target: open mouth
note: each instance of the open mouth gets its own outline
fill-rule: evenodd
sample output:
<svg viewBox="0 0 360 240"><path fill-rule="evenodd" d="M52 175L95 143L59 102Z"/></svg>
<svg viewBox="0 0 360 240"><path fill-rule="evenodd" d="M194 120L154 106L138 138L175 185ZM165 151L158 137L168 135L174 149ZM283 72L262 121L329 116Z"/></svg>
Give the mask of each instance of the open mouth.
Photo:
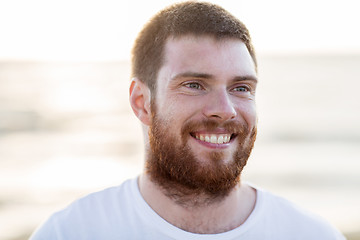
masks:
<svg viewBox="0 0 360 240"><path fill-rule="evenodd" d="M236 134L207 134L195 133L191 133L191 136L197 139L198 140L209 143L218 144L226 144L228 143L236 137Z"/></svg>

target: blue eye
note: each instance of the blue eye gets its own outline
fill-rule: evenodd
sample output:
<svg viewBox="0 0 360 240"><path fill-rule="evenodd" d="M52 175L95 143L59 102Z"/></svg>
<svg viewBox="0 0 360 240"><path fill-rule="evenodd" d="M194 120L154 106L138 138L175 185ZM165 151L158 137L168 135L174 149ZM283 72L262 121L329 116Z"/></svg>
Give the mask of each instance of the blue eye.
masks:
<svg viewBox="0 0 360 240"><path fill-rule="evenodd" d="M202 87L199 83L191 82L193 83L189 83L184 86L194 89L202 89Z"/></svg>
<svg viewBox="0 0 360 240"><path fill-rule="evenodd" d="M241 92L247 92L251 90L247 87L245 86L238 86L240 87L236 87L235 86L234 91Z"/></svg>

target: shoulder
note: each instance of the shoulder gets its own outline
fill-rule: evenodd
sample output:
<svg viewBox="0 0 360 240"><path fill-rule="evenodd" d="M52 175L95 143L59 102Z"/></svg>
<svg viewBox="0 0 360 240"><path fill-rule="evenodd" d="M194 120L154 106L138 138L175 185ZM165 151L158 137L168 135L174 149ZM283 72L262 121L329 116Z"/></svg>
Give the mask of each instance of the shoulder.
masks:
<svg viewBox="0 0 360 240"><path fill-rule="evenodd" d="M299 238L295 239L345 239L340 232L325 220L319 216L309 211L304 209L290 201L284 198L260 189L257 189L258 195L261 198L263 211L263 221L265 221L274 228L285 234L293 235L294 233L299 234Z"/></svg>
<svg viewBox="0 0 360 240"><path fill-rule="evenodd" d="M62 210L54 214L55 217L59 217L63 216L65 217L71 213L76 215L81 214L81 215L96 214L99 212L105 212L109 210L113 211L117 210L117 208L122 206L124 202L128 200L131 189L132 184L131 184L133 180L128 180L118 186L112 187L96 192L87 195L73 202L69 206Z"/></svg>
<svg viewBox="0 0 360 240"><path fill-rule="evenodd" d="M91 229L106 229L117 223L121 223L121 221L126 221L126 216L131 209L128 207L132 200L130 196L135 179L129 180L116 187L111 187L98 192L92 193L77 200L64 209L53 214L33 235L31 239L77 239L88 239L85 235L91 233Z"/></svg>

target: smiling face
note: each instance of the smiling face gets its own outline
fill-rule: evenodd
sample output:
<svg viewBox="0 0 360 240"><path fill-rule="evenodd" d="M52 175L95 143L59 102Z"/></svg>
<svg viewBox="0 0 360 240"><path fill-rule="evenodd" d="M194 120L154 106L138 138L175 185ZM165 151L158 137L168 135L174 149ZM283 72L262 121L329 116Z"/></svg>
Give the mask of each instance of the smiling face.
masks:
<svg viewBox="0 0 360 240"><path fill-rule="evenodd" d="M216 40L210 37L203 37L186 36L178 38L169 38L165 46L165 56L164 63L158 74L156 94L153 98L151 109L152 117L149 134L151 149L148 149L147 170L150 176L164 188L177 189L177 193L181 190L183 194L188 193L200 192L215 195L225 195L238 183L240 174L250 154L256 135L256 125L255 92L257 84L255 66L245 44L239 40L231 39Z"/></svg>

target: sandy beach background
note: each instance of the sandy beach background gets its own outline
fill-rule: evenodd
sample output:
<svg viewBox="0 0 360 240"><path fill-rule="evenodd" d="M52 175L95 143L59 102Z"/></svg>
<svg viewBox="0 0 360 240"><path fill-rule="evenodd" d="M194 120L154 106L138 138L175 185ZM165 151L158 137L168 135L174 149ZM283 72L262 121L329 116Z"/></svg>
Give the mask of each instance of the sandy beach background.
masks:
<svg viewBox="0 0 360 240"><path fill-rule="evenodd" d="M133 115L128 103L128 90L130 66L128 62L29 62L9 61L0 63L0 240L26 240L32 231L53 212L62 208L81 196L111 186L120 184L124 180L135 176L141 172L143 155L142 136L139 122ZM243 179L285 197L322 216L342 231L350 239L360 239L360 105L360 55L264 55L259 57L260 80L257 96L259 119L259 135L254 151L244 172Z"/></svg>

